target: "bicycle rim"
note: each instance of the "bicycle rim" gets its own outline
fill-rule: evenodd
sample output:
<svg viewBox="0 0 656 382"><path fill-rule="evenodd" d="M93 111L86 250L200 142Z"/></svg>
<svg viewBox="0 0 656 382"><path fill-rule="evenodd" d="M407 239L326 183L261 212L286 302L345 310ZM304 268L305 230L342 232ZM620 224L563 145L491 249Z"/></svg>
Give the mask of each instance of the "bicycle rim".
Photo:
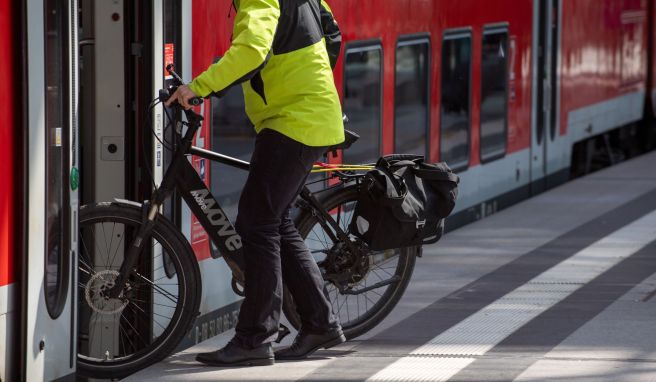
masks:
<svg viewBox="0 0 656 382"><path fill-rule="evenodd" d="M116 300L103 294L106 289L112 286L122 262L122 252L132 241L141 221L128 216L106 215L80 220L80 257L78 287L79 299L78 322L78 360L91 365L118 366L140 361L159 351L181 320L187 284L182 265L169 240L158 229L154 230L149 246L142 254L136 270L129 276L127 287Z"/></svg>

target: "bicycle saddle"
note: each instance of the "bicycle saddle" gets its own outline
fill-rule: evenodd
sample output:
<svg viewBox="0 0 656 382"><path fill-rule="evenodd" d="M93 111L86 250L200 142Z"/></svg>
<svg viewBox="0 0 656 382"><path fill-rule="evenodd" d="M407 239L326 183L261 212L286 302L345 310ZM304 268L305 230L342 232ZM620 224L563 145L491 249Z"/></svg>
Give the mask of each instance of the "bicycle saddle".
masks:
<svg viewBox="0 0 656 382"><path fill-rule="evenodd" d="M332 146L329 147L326 152L328 153L332 152L334 153L339 149L345 150L351 147L353 143L355 143L360 137L358 134L349 130L345 129L345 141L342 143Z"/></svg>

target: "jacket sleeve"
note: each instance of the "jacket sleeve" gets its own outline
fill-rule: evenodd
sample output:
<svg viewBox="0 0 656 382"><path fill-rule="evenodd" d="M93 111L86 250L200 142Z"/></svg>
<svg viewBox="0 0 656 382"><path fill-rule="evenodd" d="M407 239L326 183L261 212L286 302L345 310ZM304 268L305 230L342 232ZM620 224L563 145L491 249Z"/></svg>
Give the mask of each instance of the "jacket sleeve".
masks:
<svg viewBox="0 0 656 382"><path fill-rule="evenodd" d="M341 51L342 37L339 27L333 16L331 9L325 0L321 0L321 22L326 45L332 68L335 67Z"/></svg>
<svg viewBox="0 0 656 382"><path fill-rule="evenodd" d="M205 97L212 93L221 96L232 86L249 80L265 66L269 58L280 13L279 0L242 0L237 12L233 32L233 40L231 46L220 61L212 65L204 72L195 78L189 85L190 89L198 96Z"/></svg>

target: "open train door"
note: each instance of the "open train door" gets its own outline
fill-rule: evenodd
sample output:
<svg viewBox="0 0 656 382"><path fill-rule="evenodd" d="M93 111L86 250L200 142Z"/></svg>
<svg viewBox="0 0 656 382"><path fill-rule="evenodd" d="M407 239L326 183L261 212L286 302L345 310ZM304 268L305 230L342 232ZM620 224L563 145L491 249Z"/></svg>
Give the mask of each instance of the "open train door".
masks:
<svg viewBox="0 0 656 382"><path fill-rule="evenodd" d="M80 14L82 22L80 48L83 64L81 75L81 101L82 117L83 167L82 204L110 201L115 199L146 200L152 196L153 182L159 184L169 158L162 141L172 142L172 136L165 137L166 116L161 105L156 106L149 112L148 106L165 84L164 64L180 53L179 38L182 0L131 1L127 0L79 0L81 4ZM137 314L129 310L118 314L98 310L82 301L79 318L79 355L94 360L120 357L131 345L130 334L146 338L161 334L155 320L158 313L157 303L148 295L143 300L153 305L145 314ZM86 229L81 236L80 258L94 264L122 264L125 242L120 240L109 244L110 250L84 245L86 235L94 235L93 230ZM152 271L169 269L154 262L160 248L154 247L148 256L142 255L139 265L147 278L154 278ZM170 201L161 211L175 222L176 203ZM83 275L80 280L89 279Z"/></svg>
<svg viewBox="0 0 656 382"><path fill-rule="evenodd" d="M77 0L27 0L25 7L28 67L27 65L27 144L26 191L27 209L25 237L26 253L22 260L21 343L21 380L28 381L75 380L76 360L76 297L77 233L76 225L78 209L77 146Z"/></svg>
<svg viewBox="0 0 656 382"><path fill-rule="evenodd" d="M557 68L559 45L558 35L560 0L534 0L533 29L533 91L531 149L531 194L534 195L543 191L548 187L547 180L547 166L548 162L547 151L549 136L553 136L557 120Z"/></svg>

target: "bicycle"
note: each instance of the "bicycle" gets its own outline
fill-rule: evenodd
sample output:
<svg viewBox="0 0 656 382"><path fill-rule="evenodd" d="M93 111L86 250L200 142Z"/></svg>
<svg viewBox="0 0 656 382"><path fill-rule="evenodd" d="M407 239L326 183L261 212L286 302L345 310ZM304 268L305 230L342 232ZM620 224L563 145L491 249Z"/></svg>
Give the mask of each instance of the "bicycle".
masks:
<svg viewBox="0 0 656 382"><path fill-rule="evenodd" d="M243 283L241 240L222 208L187 159L190 154L247 171L250 163L235 158L192 146L192 140L200 126L203 116L174 104L174 111L186 115L186 122L179 120L175 123L177 144L173 149L172 159L159 187L154 190L151 200L140 203L124 200L87 205L80 207L79 231L80 253L79 259L78 370L81 375L106 378L122 378L163 359L172 352L191 328L198 314L201 294L200 273L197 261L189 242L176 226L160 213L160 208L176 189L205 230L232 271L232 287L236 294L244 295L240 288ZM297 210L296 225L317 260L326 284L325 292L331 299L334 311L339 317L346 337L351 340L376 326L395 306L406 289L414 267L416 257L422 255L420 246L373 252L359 239L349 233L350 218L356 202L367 165L343 166L322 163L315 166L314 172L327 174L334 184L318 192L311 192L306 184L296 203ZM291 296L285 287L283 311L288 320L297 330L300 326L300 319ZM150 104L149 111L158 103L166 101L175 89L184 82L169 66L169 71L174 79L172 85ZM326 151L347 150L359 137L348 131L346 141ZM195 99L196 106L203 101Z"/></svg>

